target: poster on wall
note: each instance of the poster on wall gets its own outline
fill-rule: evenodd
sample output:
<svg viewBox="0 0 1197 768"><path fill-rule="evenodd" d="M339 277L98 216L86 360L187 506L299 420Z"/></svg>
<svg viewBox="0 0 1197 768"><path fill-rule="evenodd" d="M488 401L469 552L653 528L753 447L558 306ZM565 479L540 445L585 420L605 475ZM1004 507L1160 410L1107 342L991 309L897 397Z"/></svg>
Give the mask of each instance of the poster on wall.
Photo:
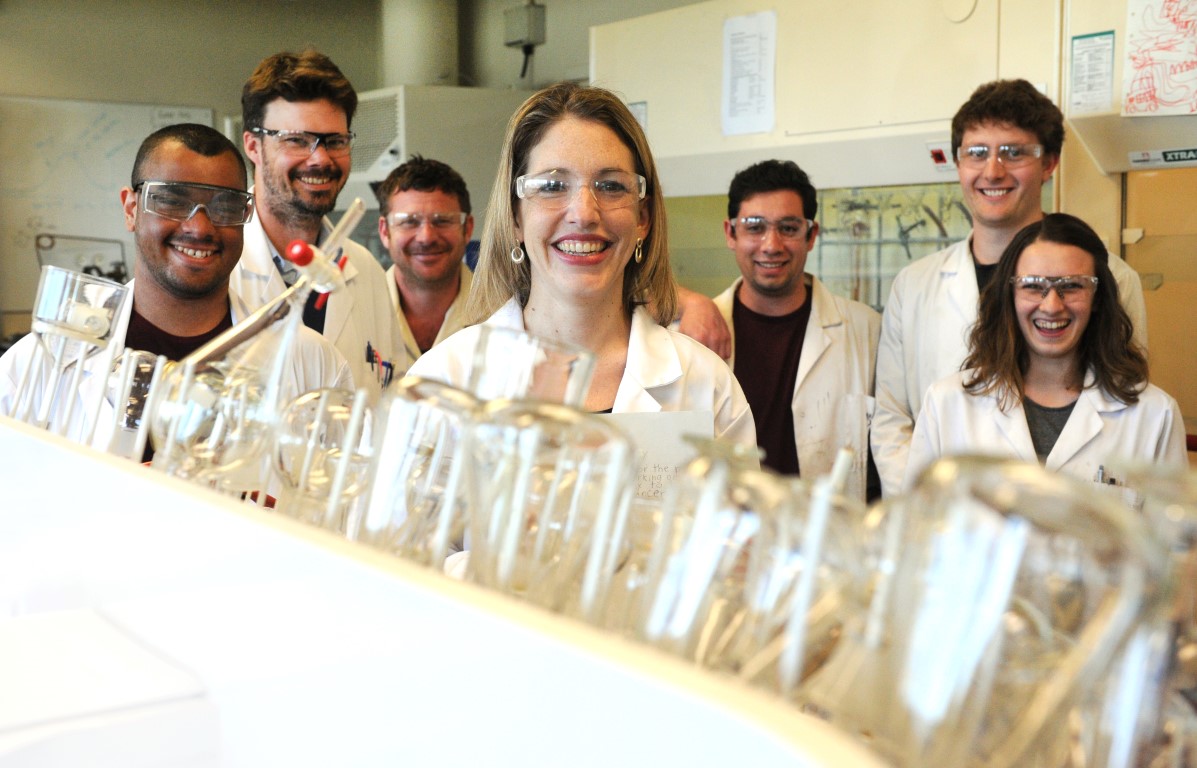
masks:
<svg viewBox="0 0 1197 768"><path fill-rule="evenodd" d="M1128 0L1126 55L1123 70L1122 116L1184 115L1197 113L1197 0Z"/></svg>
<svg viewBox="0 0 1197 768"><path fill-rule="evenodd" d="M730 18L725 21L723 33L723 68L722 129L724 135L770 132L774 127L774 75L776 52L776 12L769 11Z"/></svg>

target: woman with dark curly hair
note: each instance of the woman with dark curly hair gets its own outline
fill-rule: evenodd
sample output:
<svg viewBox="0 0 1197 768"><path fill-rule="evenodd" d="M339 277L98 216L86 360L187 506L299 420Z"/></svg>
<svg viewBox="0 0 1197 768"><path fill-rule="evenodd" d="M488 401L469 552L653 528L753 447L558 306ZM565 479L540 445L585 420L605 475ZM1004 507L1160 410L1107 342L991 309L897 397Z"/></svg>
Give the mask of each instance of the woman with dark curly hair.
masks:
<svg viewBox="0 0 1197 768"><path fill-rule="evenodd" d="M970 334L969 353L960 372L937 382L928 391L914 431L905 484L908 488L929 463L940 456L965 453L984 453L1023 458L1084 479L1109 483L1108 466L1114 458L1187 466L1183 424L1176 400L1148 382L1148 366L1144 351L1133 342L1131 322L1119 301L1117 286L1109 271L1106 246L1086 223L1068 214L1051 214L1019 231L1002 255L994 277L981 296L978 319Z"/></svg>

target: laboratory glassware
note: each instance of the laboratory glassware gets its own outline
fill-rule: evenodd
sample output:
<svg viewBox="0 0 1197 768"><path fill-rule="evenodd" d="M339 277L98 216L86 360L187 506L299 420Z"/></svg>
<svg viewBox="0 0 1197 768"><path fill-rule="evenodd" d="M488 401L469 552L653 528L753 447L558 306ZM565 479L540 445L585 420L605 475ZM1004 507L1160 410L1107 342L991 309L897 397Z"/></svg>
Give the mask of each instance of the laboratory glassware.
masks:
<svg viewBox="0 0 1197 768"><path fill-rule="evenodd" d="M361 388L355 392L341 389L325 388L300 395L284 408L275 433L275 469L283 481L283 492L277 504L279 510L293 517L342 533L346 532L350 516L369 485L373 451L372 438L374 411L369 405L367 390Z"/></svg>
<svg viewBox="0 0 1197 768"><path fill-rule="evenodd" d="M9 400L8 416L84 443L91 443L96 431L107 389L107 378L119 346L117 331L126 321L125 302L129 300L129 288L105 278L48 265L42 267L32 316L31 333L34 340L29 362Z"/></svg>
<svg viewBox="0 0 1197 768"><path fill-rule="evenodd" d="M375 462L374 477L365 514L350 521L346 532L349 537L440 569L448 555L462 550L474 469L469 452L469 434L480 404L474 396L449 384L408 375L392 385L383 395L375 436Z"/></svg>
<svg viewBox="0 0 1197 768"><path fill-rule="evenodd" d="M1161 546L1145 523L1124 506L1076 480L1029 463L997 458L956 457L941 459L926 470L910 494L886 502L876 522L872 596L862 620L850 626L829 660L804 683L798 695L803 706L861 739L896 766L957 765L996 768L1061 764L1069 748L1068 713L1107 672L1119 651L1165 596L1168 573Z"/></svg>
<svg viewBox="0 0 1197 768"><path fill-rule="evenodd" d="M475 505L470 511L469 580L520 597L554 611L565 612L595 624L610 591L612 577L626 551L627 520L636 474L633 444L623 431L607 420L558 403L498 400L485 404L472 431L471 450Z"/></svg>

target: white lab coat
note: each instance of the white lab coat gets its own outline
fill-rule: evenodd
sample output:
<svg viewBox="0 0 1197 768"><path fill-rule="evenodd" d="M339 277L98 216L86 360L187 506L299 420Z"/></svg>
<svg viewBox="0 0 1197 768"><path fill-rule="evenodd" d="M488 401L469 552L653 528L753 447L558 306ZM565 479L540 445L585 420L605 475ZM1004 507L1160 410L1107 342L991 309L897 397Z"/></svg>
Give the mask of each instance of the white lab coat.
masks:
<svg viewBox="0 0 1197 768"><path fill-rule="evenodd" d="M402 343L402 350L395 362L394 376L399 377L404 375L411 366L422 354L402 311L401 298L395 278L396 267L392 265L386 272L387 288L396 317ZM434 341L434 346L466 326L465 310L468 296L472 283L472 273L463 262L460 266L460 280L458 294L446 312L443 322Z"/></svg>
<svg viewBox="0 0 1197 768"><path fill-rule="evenodd" d="M1184 470L1187 465L1184 424L1176 401L1157 387L1148 384L1134 405L1122 404L1094 385L1091 374L1044 466L1085 481L1095 481L1099 467L1108 468L1119 459L1165 465ZM928 389L913 433L903 487L908 490L927 466L939 457L971 453L1010 457L1032 462L1038 462L1022 404L1018 401L1004 411L999 408L997 395L973 395L964 390L963 382L971 372L958 372L936 382Z"/></svg>
<svg viewBox="0 0 1197 768"><path fill-rule="evenodd" d="M925 393L934 382L959 370L968 352L968 336L977 318L979 295L970 244L971 237L908 265L895 278L885 307L877 359L876 399L877 405L870 436L874 460L880 473L884 496L893 496L902 487L912 431ZM1109 267L1118 285L1120 299L1133 324L1136 341L1146 350L1147 332L1146 312L1139 275L1117 256L1110 253Z"/></svg>
<svg viewBox="0 0 1197 768"><path fill-rule="evenodd" d="M834 295L816 277L808 276L811 307L810 318L806 329L791 405L794 422L794 435L800 470L807 478L829 473L840 448L851 448L855 453L846 491L862 501L866 496L869 423L873 417L875 362L881 319L877 312L864 304ZM735 338L732 315L735 293L743 281L739 279L713 300L729 328L733 328L731 367L734 372Z"/></svg>
<svg viewBox="0 0 1197 768"><path fill-rule="evenodd" d="M391 365L402 353L398 325L386 288L386 275L372 254L360 244L345 240L343 249L348 259L343 271L346 287L328 295L323 336L335 346L349 364L354 382L370 391L372 400L377 400L384 375L382 367L368 361L366 355L367 345ZM256 214L244 227L244 245L242 257L230 276L230 290L242 298L252 312L286 291L286 286L272 259L272 246L263 229L259 218ZM325 219L325 236L331 227Z"/></svg>
<svg viewBox="0 0 1197 768"><path fill-rule="evenodd" d="M354 382L348 364L335 348L310 329L300 326L283 383L284 403L303 393L320 388L331 387L353 390ZM13 407L16 390L33 357L36 338L32 333L19 341L0 358L0 412L8 414ZM83 421L83 403L93 401L96 386L105 386L107 377L95 369L100 358L97 354L86 361L67 437L81 442L88 426ZM116 356L122 351L133 304L131 296L118 320L113 339ZM105 403L101 410L102 424L107 421L107 426L96 433L91 443L102 450L107 448L112 418L111 404ZM47 358L31 382L39 396L34 401L37 405L49 384L51 373ZM234 324L245 318L252 311L230 290L230 307ZM64 374L59 389L58 402L64 402L69 374ZM134 280L128 284L134 290Z"/></svg>
<svg viewBox="0 0 1197 768"><path fill-rule="evenodd" d="M612 409L613 413L688 411L713 412L715 437L755 447L756 435L752 414L740 386L725 362L712 352L688 337L658 325L642 306L633 313L626 364ZM480 333L477 326L463 329L422 355L408 371L412 375L443 381L458 387L465 387L471 367L473 351ZM486 324L525 330L522 308L514 297L486 320Z"/></svg>

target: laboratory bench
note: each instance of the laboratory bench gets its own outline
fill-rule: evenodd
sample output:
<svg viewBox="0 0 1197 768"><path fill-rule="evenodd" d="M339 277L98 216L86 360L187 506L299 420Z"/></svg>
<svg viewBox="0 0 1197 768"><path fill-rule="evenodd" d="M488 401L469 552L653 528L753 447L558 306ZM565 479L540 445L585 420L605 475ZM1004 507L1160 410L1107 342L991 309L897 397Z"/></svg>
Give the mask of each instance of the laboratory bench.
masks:
<svg viewBox="0 0 1197 768"><path fill-rule="evenodd" d="M282 516L80 446L0 416L0 477L5 497L0 514L0 766L325 766L420 765L551 766L883 766L832 728L765 694L637 644L436 573Z"/></svg>

